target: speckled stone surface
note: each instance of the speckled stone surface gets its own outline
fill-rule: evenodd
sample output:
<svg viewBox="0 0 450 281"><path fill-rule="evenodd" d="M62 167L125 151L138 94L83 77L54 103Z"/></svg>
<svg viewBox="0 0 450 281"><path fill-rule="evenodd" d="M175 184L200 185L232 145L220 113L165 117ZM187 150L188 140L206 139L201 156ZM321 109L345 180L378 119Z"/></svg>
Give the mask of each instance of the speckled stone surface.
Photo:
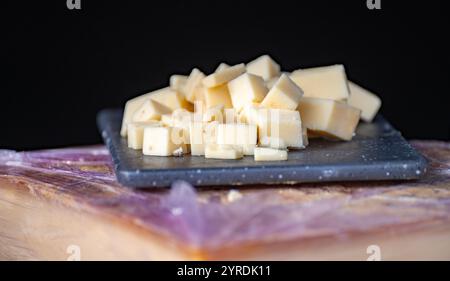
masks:
<svg viewBox="0 0 450 281"><path fill-rule="evenodd" d="M255 162L252 156L247 156L240 160L229 160L207 159L201 156L165 157L145 156L139 151L128 148L126 139L119 135L122 116L121 110L110 109L100 112L97 121L101 134L112 156L115 170L118 181L125 186L146 188L159 187L168 187L172 182L182 179L196 186L267 184L291 184L315 182L358 181L381 180L407 180L420 178L426 171L427 161L382 117L378 115L373 123L362 123L358 126L355 137L349 142L342 142L316 139L312 139L306 150L290 150L288 161L270 162Z"/></svg>

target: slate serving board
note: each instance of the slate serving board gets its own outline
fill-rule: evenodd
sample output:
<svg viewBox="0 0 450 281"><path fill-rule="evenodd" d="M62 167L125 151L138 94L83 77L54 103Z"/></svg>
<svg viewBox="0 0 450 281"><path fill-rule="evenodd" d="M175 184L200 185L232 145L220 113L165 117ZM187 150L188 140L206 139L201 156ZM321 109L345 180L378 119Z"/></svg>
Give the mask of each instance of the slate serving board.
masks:
<svg viewBox="0 0 450 281"><path fill-rule="evenodd" d="M360 123L355 136L351 142L342 142L317 139L311 139L308 148L301 150L290 150L287 161L261 162L255 162L252 156L247 156L240 160L230 160L208 159L201 156L166 157L144 156L140 150L134 150L127 147L127 139L120 136L120 129L122 118L122 109L106 109L98 113L97 123L104 141L112 156L115 170L118 181L125 186L145 188L168 187L173 181L182 179L196 186L264 184L292 184L304 182L361 181L384 180L410 180L420 178L426 171L427 161L379 114L372 123Z"/></svg>

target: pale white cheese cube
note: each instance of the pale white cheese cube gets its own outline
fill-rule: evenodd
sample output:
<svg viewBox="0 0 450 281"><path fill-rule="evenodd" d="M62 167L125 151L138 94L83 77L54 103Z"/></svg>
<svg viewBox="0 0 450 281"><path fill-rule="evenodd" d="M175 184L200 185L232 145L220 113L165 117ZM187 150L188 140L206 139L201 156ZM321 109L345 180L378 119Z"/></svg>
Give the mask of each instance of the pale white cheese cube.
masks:
<svg viewBox="0 0 450 281"><path fill-rule="evenodd" d="M275 77L280 75L280 67L271 57L267 55L263 55L254 60L250 62L246 65L247 72L261 77L265 80L269 80L270 78Z"/></svg>
<svg viewBox="0 0 450 281"><path fill-rule="evenodd" d="M337 100L347 100L349 97L349 89L344 66L339 64L330 66L319 67L296 70L289 76L303 91L305 97L321 98Z"/></svg>
<svg viewBox="0 0 450 281"><path fill-rule="evenodd" d="M239 146L227 145L211 144L207 144L205 148L205 157L207 158L220 159L239 159L243 157L243 152L241 147Z"/></svg>
<svg viewBox="0 0 450 281"><path fill-rule="evenodd" d="M261 106L269 108L273 108L293 110L297 108L303 93L302 89L297 85L285 74L283 74L272 87L261 103Z"/></svg>
<svg viewBox="0 0 450 281"><path fill-rule="evenodd" d="M352 106L361 110L361 119L367 122L371 122L376 115L381 106L381 99L377 96L371 92L352 82L348 81L350 89L350 96L348 100L348 105Z"/></svg>
<svg viewBox="0 0 450 281"><path fill-rule="evenodd" d="M183 139L179 136L180 132L180 128L172 127L144 127L143 153L144 155L161 156L168 156L179 155L181 151L187 151L186 145L183 141Z"/></svg>
<svg viewBox="0 0 450 281"><path fill-rule="evenodd" d="M287 150L283 150L271 148L263 147L256 147L254 151L254 160L257 161L284 161L288 159L288 155Z"/></svg>
<svg viewBox="0 0 450 281"><path fill-rule="evenodd" d="M239 111L246 105L250 105L256 102L258 103L262 101L266 95L268 91L265 85L264 80L260 77L249 73L245 73L233 80L228 83L228 87L231 98L232 104L235 109Z"/></svg>

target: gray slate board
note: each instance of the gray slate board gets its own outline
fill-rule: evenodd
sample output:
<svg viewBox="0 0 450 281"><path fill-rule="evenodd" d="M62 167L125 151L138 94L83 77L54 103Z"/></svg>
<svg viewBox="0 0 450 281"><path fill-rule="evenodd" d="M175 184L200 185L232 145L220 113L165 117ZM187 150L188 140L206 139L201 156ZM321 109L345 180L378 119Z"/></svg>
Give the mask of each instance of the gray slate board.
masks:
<svg viewBox="0 0 450 281"><path fill-rule="evenodd" d="M166 157L150 156L144 156L141 151L128 148L126 138L120 137L120 130L122 115L122 111L118 109L107 109L100 112L97 117L98 126L105 143L110 151L114 162L117 179L121 184L131 187L168 187L175 180L185 180L196 186L263 184L278 184L283 183L290 184L306 182L357 181L382 180L410 180L420 178L426 171L427 161L381 116L377 116L373 123L362 123L358 126L355 137L349 142L342 142L317 139L310 140L310 144L306 149L289 151L288 161L255 162L252 156L247 156L240 160L229 160L207 159L201 156Z"/></svg>

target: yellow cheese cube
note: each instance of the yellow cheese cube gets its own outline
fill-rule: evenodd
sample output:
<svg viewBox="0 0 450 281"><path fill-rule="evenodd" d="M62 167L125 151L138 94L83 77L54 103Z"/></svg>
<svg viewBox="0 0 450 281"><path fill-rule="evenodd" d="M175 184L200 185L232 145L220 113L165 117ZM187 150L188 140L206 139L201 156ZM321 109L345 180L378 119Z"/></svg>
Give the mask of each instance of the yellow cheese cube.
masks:
<svg viewBox="0 0 450 281"><path fill-rule="evenodd" d="M180 151L185 153L186 149L186 144L184 144L178 136L179 130L178 128L170 127L145 127L144 131L143 150L143 155L164 156L180 155Z"/></svg>
<svg viewBox="0 0 450 281"><path fill-rule="evenodd" d="M175 90L168 88L164 88L159 91L153 92L153 94L149 98L155 101L156 101L172 110L179 109L179 108L190 109L191 107L190 103L186 101L183 94Z"/></svg>
<svg viewBox="0 0 450 281"><path fill-rule="evenodd" d="M205 92L206 88L202 85L200 84L195 88L194 93L194 107L195 109L195 104L199 105L200 104L203 106L201 107L205 107Z"/></svg>
<svg viewBox="0 0 450 281"><path fill-rule="evenodd" d="M244 155L253 155L253 150L256 146L257 140L257 128L255 125L243 124L230 123L228 124L219 124L217 128L217 144L236 145L242 147Z"/></svg>
<svg viewBox="0 0 450 281"><path fill-rule="evenodd" d="M146 122L132 122L127 125L128 134L128 147L134 149L142 149L144 133L144 129L149 126L152 127L157 126L161 126L160 122L156 121L148 121Z"/></svg>
<svg viewBox="0 0 450 281"><path fill-rule="evenodd" d="M304 92L304 96L307 97L321 98L337 100L346 100L349 96L349 90L344 65L333 65L329 66L319 67L297 70L292 73L290 77L297 85L301 87Z"/></svg>
<svg viewBox="0 0 450 281"><path fill-rule="evenodd" d="M278 137L263 136L259 141L261 147L267 147L277 149L287 149L287 146L283 139L282 139Z"/></svg>
<svg viewBox="0 0 450 281"><path fill-rule="evenodd" d="M256 147L254 151L254 160L257 161L283 161L288 159L288 155L287 150L283 150L271 148L263 147Z"/></svg>
<svg viewBox="0 0 450 281"><path fill-rule="evenodd" d="M295 110L269 109L258 109L258 118L257 122L258 126L258 134L259 140L263 140L265 137L269 137L282 139L287 147L298 148L304 148L305 146L302 134L302 121L299 112Z"/></svg>
<svg viewBox="0 0 450 281"><path fill-rule="evenodd" d="M249 73L245 73L233 80L228 83L228 87L231 98L232 104L235 109L239 111L246 105L250 105L256 102L261 102L267 94L268 90L265 85L264 80L260 77Z"/></svg>
<svg viewBox="0 0 450 281"><path fill-rule="evenodd" d="M177 91L178 91L182 92L185 85L187 81L188 77L189 76L173 74L175 75L171 75L170 80L169 78L170 88L171 88Z"/></svg>
<svg viewBox="0 0 450 281"><path fill-rule="evenodd" d="M271 57L267 55L263 55L254 60L250 62L246 65L247 72L261 77L265 80L267 80L273 77L279 76L280 74L280 67Z"/></svg>
<svg viewBox="0 0 450 281"><path fill-rule="evenodd" d="M122 137L126 137L127 135L127 124L131 122L132 122L133 114L141 107L144 102L150 98L150 96L157 92L162 91L160 90L156 90L158 91L148 93L134 98L129 100L126 102L123 117L121 131L120 133ZM164 90L166 89L161 89Z"/></svg>
<svg viewBox="0 0 450 281"><path fill-rule="evenodd" d="M227 83L222 85L210 88L206 88L204 92L204 98L205 106L206 108L210 108L219 105L225 106L223 107L227 108L232 108L231 98L228 90Z"/></svg>
<svg viewBox="0 0 450 281"><path fill-rule="evenodd" d="M302 89L298 86L284 73L273 86L264 99L261 103L261 106L272 108L294 110L297 108L303 93Z"/></svg>
<svg viewBox="0 0 450 281"><path fill-rule="evenodd" d="M275 84L278 81L279 77L273 77L266 81L265 82L266 87L270 90Z"/></svg>
<svg viewBox="0 0 450 281"><path fill-rule="evenodd" d="M218 122L191 122L189 126L190 143L191 151L191 155L200 156L205 154L205 144L211 144L216 143L216 133Z"/></svg>
<svg viewBox="0 0 450 281"><path fill-rule="evenodd" d="M209 75L202 80L203 85L208 88L213 87L215 87L226 83L234 79L240 75L245 72L245 65L243 64L239 64L237 65L232 66L225 68L224 68L219 71Z"/></svg>
<svg viewBox="0 0 450 281"><path fill-rule="evenodd" d="M240 111L238 117L239 123L242 123L253 124L257 125L258 115L258 110L262 108L260 104L261 103L253 103L249 105L245 105Z"/></svg>
<svg viewBox="0 0 450 281"><path fill-rule="evenodd" d="M135 122L140 122L152 120L160 120L162 114L170 114L172 110L161 104L151 99L149 99L145 101L144 102L140 108L133 114L132 121Z"/></svg>
<svg viewBox="0 0 450 281"><path fill-rule="evenodd" d="M243 157L242 147L230 145L208 144L205 148L205 157L207 158L220 159L239 159Z"/></svg>
<svg viewBox="0 0 450 281"><path fill-rule="evenodd" d="M378 111L381 106L381 101L379 97L369 91L350 81L348 81L350 90L350 96L348 100L348 105L352 106L361 110L361 119L367 122L371 122L376 115Z"/></svg>
<svg viewBox="0 0 450 281"><path fill-rule="evenodd" d="M209 108L207 108L203 114L202 122L209 122L216 121L219 123L225 123L224 105L217 105L216 106Z"/></svg>
<svg viewBox="0 0 450 281"><path fill-rule="evenodd" d="M190 74L183 88L183 92L186 100L192 103L196 100L195 94L198 86L202 84L201 83L202 79L206 76L201 71L196 68L194 68Z"/></svg>
<svg viewBox="0 0 450 281"><path fill-rule="evenodd" d="M328 99L308 98L303 98L299 105L299 109L304 125L315 134L319 134L323 136L341 139L344 140L351 140L360 117L360 110L349 105L343 102Z"/></svg>
<svg viewBox="0 0 450 281"><path fill-rule="evenodd" d="M134 98L126 102L122 123L121 134L123 137L127 137L127 124L132 121L134 113L141 107L146 100L151 99L155 100L169 108L175 109L176 108L185 108L192 111L192 105L185 101L182 95L171 89L167 87L165 88L159 89Z"/></svg>
<svg viewBox="0 0 450 281"><path fill-rule="evenodd" d="M228 64L224 63L220 63L216 70L214 71L217 72L218 72L227 68L230 67Z"/></svg>
<svg viewBox="0 0 450 281"><path fill-rule="evenodd" d="M162 125L169 127L173 126L173 123L172 114L165 114L161 115L160 121Z"/></svg>
<svg viewBox="0 0 450 281"><path fill-rule="evenodd" d="M189 127L190 121L191 123L194 119L194 113L188 111L183 109L178 109L173 112L171 118L172 122L172 127L180 128L181 130L179 133L179 135L182 139L184 143L188 144L190 143ZM189 149L189 145L187 147L188 151Z"/></svg>

